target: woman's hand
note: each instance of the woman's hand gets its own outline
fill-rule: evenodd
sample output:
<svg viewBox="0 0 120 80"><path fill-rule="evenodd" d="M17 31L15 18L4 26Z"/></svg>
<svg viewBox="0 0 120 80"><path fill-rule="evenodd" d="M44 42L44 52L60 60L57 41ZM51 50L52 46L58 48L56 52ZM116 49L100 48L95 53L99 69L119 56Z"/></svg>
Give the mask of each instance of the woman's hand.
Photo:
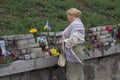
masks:
<svg viewBox="0 0 120 80"><path fill-rule="evenodd" d="M64 45L67 47L65 48L69 48L73 47L73 39L71 37L70 39L65 39L64 41Z"/></svg>

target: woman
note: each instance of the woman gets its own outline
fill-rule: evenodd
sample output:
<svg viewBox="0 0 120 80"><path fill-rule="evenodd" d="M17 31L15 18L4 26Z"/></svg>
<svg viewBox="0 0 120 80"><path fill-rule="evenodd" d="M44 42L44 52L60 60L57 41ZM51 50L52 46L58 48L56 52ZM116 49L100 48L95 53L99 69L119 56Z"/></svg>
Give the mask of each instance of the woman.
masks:
<svg viewBox="0 0 120 80"><path fill-rule="evenodd" d="M82 43L86 40L84 39L85 35L85 31L84 26L79 17L80 17L81 13L81 11L75 8L70 8L72 9L67 10L67 18L70 23L71 24L67 27L66 28L63 32L63 40L59 41L62 43L64 43L64 52L66 59L67 63L66 64L66 74L67 80L84 80L83 65L83 54Z"/></svg>

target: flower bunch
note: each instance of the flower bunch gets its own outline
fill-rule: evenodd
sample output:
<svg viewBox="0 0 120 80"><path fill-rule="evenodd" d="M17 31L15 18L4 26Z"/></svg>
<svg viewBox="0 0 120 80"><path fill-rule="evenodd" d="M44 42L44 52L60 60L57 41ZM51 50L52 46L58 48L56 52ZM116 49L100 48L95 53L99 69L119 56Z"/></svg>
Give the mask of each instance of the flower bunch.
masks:
<svg viewBox="0 0 120 80"><path fill-rule="evenodd" d="M58 56L61 54L56 50L58 49L52 48L50 51L51 55Z"/></svg>
<svg viewBox="0 0 120 80"><path fill-rule="evenodd" d="M35 28L31 28L29 31L29 33L33 34L33 35L35 39L36 42L37 40L37 34L38 30Z"/></svg>
<svg viewBox="0 0 120 80"><path fill-rule="evenodd" d="M33 34L37 32L38 30L36 28L32 28L28 31Z"/></svg>
<svg viewBox="0 0 120 80"><path fill-rule="evenodd" d="M108 26L106 26L106 30L110 32L113 30L112 27Z"/></svg>
<svg viewBox="0 0 120 80"><path fill-rule="evenodd" d="M19 58L14 52L9 53L11 52L6 51L5 53L7 54L3 55L2 60L0 60L0 64L2 64L9 63L20 59Z"/></svg>

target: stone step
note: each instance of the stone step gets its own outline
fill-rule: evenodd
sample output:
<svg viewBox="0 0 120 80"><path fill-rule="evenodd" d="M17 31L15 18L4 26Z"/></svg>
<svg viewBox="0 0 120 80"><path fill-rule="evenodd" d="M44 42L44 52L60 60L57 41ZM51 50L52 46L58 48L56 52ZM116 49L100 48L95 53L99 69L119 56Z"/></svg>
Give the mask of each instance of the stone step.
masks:
<svg viewBox="0 0 120 80"><path fill-rule="evenodd" d="M34 38L33 35L34 34L21 34L16 36L15 35L14 40L18 40L27 39Z"/></svg>
<svg viewBox="0 0 120 80"><path fill-rule="evenodd" d="M16 45L19 46L17 45L29 44L35 43L35 39L34 38L30 38L32 39L20 40L15 41L15 45Z"/></svg>

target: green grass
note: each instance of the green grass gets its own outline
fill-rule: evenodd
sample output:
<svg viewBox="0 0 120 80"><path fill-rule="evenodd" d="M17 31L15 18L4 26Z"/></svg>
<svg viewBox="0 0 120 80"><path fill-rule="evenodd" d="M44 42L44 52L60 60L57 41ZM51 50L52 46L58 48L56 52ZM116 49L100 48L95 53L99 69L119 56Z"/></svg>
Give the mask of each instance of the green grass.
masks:
<svg viewBox="0 0 120 80"><path fill-rule="evenodd" d="M119 15L120 9L120 4L119 6L120 0L79 0L81 1L77 0L0 0L0 36L5 35L20 34L24 34L29 33L29 29L34 27L38 29L39 33L42 32L44 32L43 27L44 26L46 21L48 20L49 22L49 24L52 28L51 32L52 31L60 31L64 30L67 25L69 24L66 18L66 10L72 7L75 7L82 10L82 14L81 18L86 28L87 27L93 27L97 26L104 25L118 24L120 21L120 13ZM84 6L83 4L84 2Z"/></svg>
<svg viewBox="0 0 120 80"><path fill-rule="evenodd" d="M65 12L66 10L75 4L71 3L68 5L66 5L68 1L69 2L72 0L58 0L60 1L54 0L23 0L2 0L4 1L0 1L0 27L1 25L0 35L4 35L19 34L28 33L29 29L33 27L37 28L39 32L43 32L43 26L44 26L46 21L48 20L50 25L52 26L52 31L57 30L63 30L68 24L68 22L66 20L66 16Z"/></svg>
<svg viewBox="0 0 120 80"><path fill-rule="evenodd" d="M120 17L119 19L120 15L119 12L120 14L120 4L119 6L120 0L84 0L86 1L89 8L97 14L98 17L99 15L99 18L95 20L99 20L100 18L100 22L99 21L96 23L94 23L99 25L99 23L101 23L101 25L104 24L102 25L107 25L111 24L109 25L116 24L120 23ZM102 19L104 21L101 22Z"/></svg>

